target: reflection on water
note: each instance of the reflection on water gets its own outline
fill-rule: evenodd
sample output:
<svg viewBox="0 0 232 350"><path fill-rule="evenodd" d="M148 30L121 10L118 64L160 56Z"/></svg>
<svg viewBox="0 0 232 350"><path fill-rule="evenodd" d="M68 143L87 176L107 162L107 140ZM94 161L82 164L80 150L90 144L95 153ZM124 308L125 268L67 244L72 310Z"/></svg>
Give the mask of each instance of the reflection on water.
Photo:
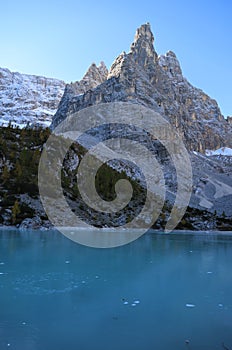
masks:
<svg viewBox="0 0 232 350"><path fill-rule="evenodd" d="M222 349L222 343L232 350L232 239L229 235L221 236L216 235L154 234L146 234L138 240L125 246L112 249L93 249L76 244L54 231L49 232L31 231L22 233L16 230L0 230L0 349L31 350L83 350L125 350L208 349Z"/></svg>

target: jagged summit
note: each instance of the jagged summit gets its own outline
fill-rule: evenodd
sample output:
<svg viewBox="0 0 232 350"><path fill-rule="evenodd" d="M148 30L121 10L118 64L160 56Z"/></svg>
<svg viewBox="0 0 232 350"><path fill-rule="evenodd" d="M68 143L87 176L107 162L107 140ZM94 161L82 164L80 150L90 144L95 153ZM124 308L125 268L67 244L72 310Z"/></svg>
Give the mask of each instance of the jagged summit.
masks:
<svg viewBox="0 0 232 350"><path fill-rule="evenodd" d="M123 67L128 67L128 63L131 67L135 64L140 66L146 69L152 69L154 66L158 56L154 48L154 37L149 23L147 23L138 28L136 31L133 43L131 45L129 53L127 54L124 52L119 55L116 59L112 65L109 73L108 78L119 76L122 71L124 70Z"/></svg>
<svg viewBox="0 0 232 350"><path fill-rule="evenodd" d="M154 42L154 36L151 30L151 27L149 22L145 23L147 24L143 24L138 28L137 28L134 39L134 43L131 45L133 46L137 43L139 39L143 38L147 40L145 41L151 41L152 45Z"/></svg>
<svg viewBox="0 0 232 350"><path fill-rule="evenodd" d="M79 87L85 85L82 80L80 83L75 83L78 88L76 92L66 89L60 105L51 125L53 128L69 114L89 106L99 103L118 101L129 101L132 103L138 103L148 107L158 112L171 122L183 139L188 149L203 152L207 149L214 149L226 146L231 147L231 125L222 115L216 101L212 99L201 90L194 87L183 77L180 65L176 56L171 50L164 55L158 56L154 48L154 38L149 22L139 27L136 32L134 40L128 53L124 52L118 56L112 65L108 75L104 73L101 79L92 84L90 90L86 93L83 89L80 91Z"/></svg>
<svg viewBox="0 0 232 350"><path fill-rule="evenodd" d="M108 70L104 62L100 62L100 65L98 66L93 62L84 76L82 80L74 82L66 85L64 93L59 104L58 110L55 115L57 125L59 122L59 116L67 115L69 112L69 106L71 106L75 100L81 98L84 94L92 89L96 88L98 86L106 80L108 75ZM54 122L54 117L53 120Z"/></svg>
<svg viewBox="0 0 232 350"><path fill-rule="evenodd" d="M71 85L76 85L78 88L79 93L83 93L90 89L94 88L103 82L106 78L108 74L108 71L106 66L104 62L100 62L99 66L98 66L94 63L91 64L81 81L78 81Z"/></svg>
<svg viewBox="0 0 232 350"><path fill-rule="evenodd" d="M157 60L157 55L154 48L154 37L149 23L148 23L139 27L136 31L134 41L131 45L131 52L133 56L135 62L145 67L150 58L153 60Z"/></svg>
<svg viewBox="0 0 232 350"><path fill-rule="evenodd" d="M170 51L169 51L164 55L162 55L158 57L158 62L164 71L165 70L170 77L171 78L175 77L176 79L183 80L182 72L179 61L178 60L174 52Z"/></svg>

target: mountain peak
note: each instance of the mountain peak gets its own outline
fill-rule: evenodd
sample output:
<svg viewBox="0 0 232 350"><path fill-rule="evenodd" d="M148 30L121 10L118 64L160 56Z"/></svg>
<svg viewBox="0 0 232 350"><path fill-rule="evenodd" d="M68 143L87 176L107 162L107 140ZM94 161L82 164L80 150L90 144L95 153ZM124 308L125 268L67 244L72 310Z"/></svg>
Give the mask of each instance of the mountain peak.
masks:
<svg viewBox="0 0 232 350"><path fill-rule="evenodd" d="M157 60L158 56L154 48L154 38L149 22L138 27L135 34L134 40L130 47L130 51L127 55L124 51L119 55L113 63L109 72L108 79L114 76L115 78L123 74L121 73L127 73L124 71L129 69L127 68L134 66L134 63L144 69L148 68L153 71L155 67L154 63L155 64ZM150 68L153 67L153 69Z"/></svg>
<svg viewBox="0 0 232 350"><path fill-rule="evenodd" d="M69 84L66 85L66 90L74 96L77 95L82 94L89 90L94 88L106 80L108 74L108 70L104 62L102 60L98 66L97 67L96 63L92 63L89 67L84 76L80 81L77 81L73 83Z"/></svg>
<svg viewBox="0 0 232 350"><path fill-rule="evenodd" d="M169 51L164 55L160 55L158 58L158 62L162 69L166 71L170 78L175 78L180 81L184 80L183 79L182 72L179 61L178 60L174 52L170 51Z"/></svg>
<svg viewBox="0 0 232 350"><path fill-rule="evenodd" d="M51 127L53 128L69 114L94 104L118 101L129 101L132 103L138 103L148 107L161 114L165 118L177 129L179 134L182 135L188 149L196 151L203 152L207 149L216 149L224 146L231 147L231 122L224 119L216 102L208 96L201 90L194 87L183 77L180 64L174 52L169 51L164 55L157 56L154 46L154 37L149 23L140 26L136 31L135 37L129 53L122 52L113 63L108 76L104 75L102 79L96 81L97 74L96 73L94 79L90 79L92 85L89 85L89 79L84 78L81 84L82 89L80 92L80 82L77 91L73 94L65 92L62 102L53 120ZM85 94L82 96L76 96L81 93Z"/></svg>
<svg viewBox="0 0 232 350"><path fill-rule="evenodd" d="M108 71L106 66L104 62L101 61L98 67L95 63L92 63L90 67L88 69L82 80L82 82L85 86L85 90L88 89L94 88L105 80L108 74Z"/></svg>
<svg viewBox="0 0 232 350"><path fill-rule="evenodd" d="M136 31L136 32L134 40L134 44L136 44L141 38L151 42L153 45L154 39L154 38L153 34L151 30L151 27L149 23L148 23L141 25Z"/></svg>
<svg viewBox="0 0 232 350"><path fill-rule="evenodd" d="M134 57L134 60L138 63L144 65L142 66L146 66L147 62L151 57L153 61L157 59L157 55L154 48L154 37L149 23L140 26L136 31L134 41L131 46L131 52Z"/></svg>

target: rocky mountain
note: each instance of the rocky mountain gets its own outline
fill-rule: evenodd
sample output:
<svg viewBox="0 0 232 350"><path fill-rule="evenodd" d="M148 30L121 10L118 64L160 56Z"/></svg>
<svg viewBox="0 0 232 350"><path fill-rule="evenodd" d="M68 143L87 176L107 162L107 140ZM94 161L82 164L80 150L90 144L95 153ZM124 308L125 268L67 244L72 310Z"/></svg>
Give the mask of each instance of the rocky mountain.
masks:
<svg viewBox="0 0 232 350"><path fill-rule="evenodd" d="M232 117L224 119L216 102L201 90L194 87L183 77L180 65L175 54L171 52L159 56L154 49L154 38L149 24L144 24L136 31L135 38L128 53L118 55L109 72L103 62L98 67L93 63L81 81L65 85L62 81L12 73L6 69L0 69L0 120L6 123L10 120L21 126L28 121L37 124L47 125L52 118L51 129L36 128L16 129L9 126L0 130L0 225L17 225L23 228L30 227L34 228L51 226L41 204L38 187L38 166L44 145L52 130L71 114L87 107L109 102L128 102L145 106L162 115L182 137L191 159L193 184L190 202L186 212L178 227L182 229L205 230L232 230ZM76 182L78 165L91 144L87 142L95 138L98 131L101 140L113 135L119 137L136 136L136 139L154 153L161 167L165 183L165 204L154 228L160 229L165 227L175 201L178 187L176 170L167 151L157 140L148 139L141 129L120 129L114 130L107 126L107 116L103 122L104 126L98 130L93 129L86 139L73 144L65 158L62 171L63 191L71 209L86 222L91 222L98 227L111 226L114 221L120 225L131 219L139 206L133 200L128 204L128 208L117 217L102 215L91 210L81 198ZM138 169L114 159L105 166L97 176L99 193L107 200L114 200L114 185L123 173L135 186L136 195L139 202L143 200L142 196L146 192L141 173ZM59 197L54 204L54 212L59 206ZM47 181L48 194L53 182ZM149 164L148 163L149 176L153 179ZM109 151L105 146L105 152Z"/></svg>
<svg viewBox="0 0 232 350"><path fill-rule="evenodd" d="M71 114L90 106L102 103L123 101L141 105L156 111L169 121L181 136L189 152L192 165L193 177L193 190L189 206L190 210L199 210L199 217L195 211L194 217L188 217L195 227L208 229L213 227L206 217L216 212L218 216L224 214L231 218L232 214L232 178L231 174L232 164L230 155L232 151L232 129L231 118L225 119L222 115L217 103L201 90L191 85L183 76L180 65L175 54L171 51L159 56L154 49L154 38L149 24L143 24L136 32L134 41L131 46L129 53L124 52L117 57L106 78L103 82L84 93L75 93L74 89L70 91L66 89L60 105L53 119L51 127L54 128ZM157 153L163 168L167 189L166 197L169 204L173 203L177 186L174 169L170 165L166 154L160 148ZM120 172L120 166L113 164L113 168ZM205 210L205 226L201 217ZM143 134L139 140L144 143ZM102 129L99 133L110 132ZM218 149L217 153L212 151ZM102 122L107 123L106 119Z"/></svg>
<svg viewBox="0 0 232 350"><path fill-rule="evenodd" d="M46 127L50 125L52 117L56 111L59 103L64 91L65 83L61 80L42 77L41 76L29 75L12 72L8 69L0 68L0 125L6 126L10 122L14 125L22 127L29 123L32 125L41 125Z"/></svg>
<svg viewBox="0 0 232 350"><path fill-rule="evenodd" d="M106 67L102 61L98 68L95 64L91 65L84 77L81 81L66 85L63 81L57 79L47 78L39 76L16 73L12 72L8 69L0 68L0 125L5 126L10 122L14 125L22 127L28 124L32 125L39 125L44 127L48 127L51 124L52 118L56 111L61 100L60 108L63 108L64 103L68 103L67 95L68 97L82 94L100 84L106 79L108 72ZM62 98L64 91L65 91L64 97Z"/></svg>
<svg viewBox="0 0 232 350"><path fill-rule="evenodd" d="M98 86L106 80L108 75L108 71L103 61L99 64L98 68L95 63L91 65L81 81L78 81L74 83L68 84L65 87L64 93L58 107L59 112L57 113L65 117L69 111L69 106L77 99L81 98L86 92L87 95L90 91Z"/></svg>
<svg viewBox="0 0 232 350"><path fill-rule="evenodd" d="M225 146L231 146L232 141L231 136L232 127L229 119L227 120L223 117L216 101L212 99L201 90L194 87L183 77L180 65L175 54L170 51L163 55L158 56L154 48L154 38L149 24L143 24L136 32L134 41L128 54L124 52L117 57L104 81L96 86L90 86L90 90L86 91L80 89L78 84L76 89L69 85L65 90L61 103L52 121L52 129L68 116L68 114L78 111L88 106L100 103L119 101L128 101L141 104L158 112L170 121L172 124L182 136L189 150L203 152L207 149L216 149Z"/></svg>

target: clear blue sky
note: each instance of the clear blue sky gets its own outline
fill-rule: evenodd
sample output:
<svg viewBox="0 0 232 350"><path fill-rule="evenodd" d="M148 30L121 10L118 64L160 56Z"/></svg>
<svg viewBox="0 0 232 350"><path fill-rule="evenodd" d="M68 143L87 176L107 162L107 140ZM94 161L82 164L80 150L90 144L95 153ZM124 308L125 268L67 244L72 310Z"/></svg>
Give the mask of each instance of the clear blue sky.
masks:
<svg viewBox="0 0 232 350"><path fill-rule="evenodd" d="M175 52L180 62L185 77L194 85L201 88L212 97L216 99L224 115L232 115L232 27L231 23L232 15L232 4L231 0L212 1L208 0L158 0L139 0L96 1L80 0L0 0L0 12L1 16L0 27L0 67L6 67L14 71L31 74L35 74L62 79L67 82L79 80L92 62L99 63L102 59L109 68L117 55L123 51L128 51L137 27L146 22L150 22L155 38L155 47L158 55L171 50Z"/></svg>

